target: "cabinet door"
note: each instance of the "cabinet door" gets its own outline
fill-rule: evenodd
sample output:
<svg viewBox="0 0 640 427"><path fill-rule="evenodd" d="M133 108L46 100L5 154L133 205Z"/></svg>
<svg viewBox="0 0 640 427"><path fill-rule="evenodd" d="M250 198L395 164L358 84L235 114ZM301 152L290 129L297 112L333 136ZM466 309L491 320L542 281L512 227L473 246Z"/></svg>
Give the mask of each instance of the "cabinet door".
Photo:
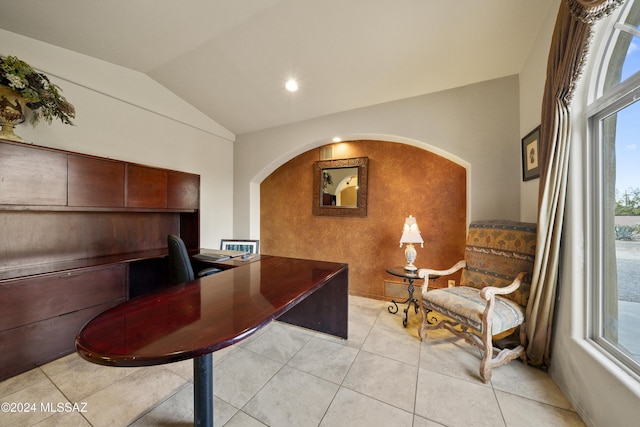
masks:
<svg viewBox="0 0 640 427"><path fill-rule="evenodd" d="M26 205L65 206L67 202L67 154L36 148L0 142L0 204L11 205Z"/></svg>
<svg viewBox="0 0 640 427"><path fill-rule="evenodd" d="M168 174L168 208L179 209L199 209L199 185L200 179L199 175L171 171Z"/></svg>
<svg viewBox="0 0 640 427"><path fill-rule="evenodd" d="M73 312L57 317L48 319L31 324L0 332L0 381L4 380L49 362L70 353L74 352L75 337L80 329L90 320L102 312L117 304L117 301L104 304Z"/></svg>
<svg viewBox="0 0 640 427"><path fill-rule="evenodd" d="M68 174L69 178L68 189L68 206L97 207L124 207L124 180L125 174L124 163L113 161L73 155L68 156Z"/></svg>
<svg viewBox="0 0 640 427"><path fill-rule="evenodd" d="M137 165L126 164L126 207L137 208L154 208L163 209L167 208L167 199L168 171L160 169Z"/></svg>
<svg viewBox="0 0 640 427"><path fill-rule="evenodd" d="M0 283L0 330L5 330L34 323L51 318L55 318L64 314L113 301L124 300L126 293L126 265L120 264L114 266L86 269L78 271L64 272L8 281Z"/></svg>

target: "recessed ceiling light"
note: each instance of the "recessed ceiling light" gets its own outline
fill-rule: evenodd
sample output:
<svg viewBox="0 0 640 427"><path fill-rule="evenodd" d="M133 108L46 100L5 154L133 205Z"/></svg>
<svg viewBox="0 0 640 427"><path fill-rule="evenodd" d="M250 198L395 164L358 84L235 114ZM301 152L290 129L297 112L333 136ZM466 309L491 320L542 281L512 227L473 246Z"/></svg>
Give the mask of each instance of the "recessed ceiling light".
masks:
<svg viewBox="0 0 640 427"><path fill-rule="evenodd" d="M298 85L297 81L293 79L289 79L286 83L285 86L288 91L293 92L297 91L298 89Z"/></svg>
<svg viewBox="0 0 640 427"><path fill-rule="evenodd" d="M333 142L337 143L342 141L343 140L339 137L334 137L333 140Z"/></svg>

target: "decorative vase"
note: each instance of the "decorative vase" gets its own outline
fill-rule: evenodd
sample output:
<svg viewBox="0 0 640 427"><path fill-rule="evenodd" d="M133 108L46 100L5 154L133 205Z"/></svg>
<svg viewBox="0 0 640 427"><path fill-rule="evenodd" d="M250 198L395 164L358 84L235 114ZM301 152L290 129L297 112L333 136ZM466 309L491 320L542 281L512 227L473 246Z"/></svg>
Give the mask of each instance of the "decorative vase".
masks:
<svg viewBox="0 0 640 427"><path fill-rule="evenodd" d="M26 107L26 101L21 95L9 87L4 85L0 85L0 121L1 127L0 134L0 138L16 141L22 141L22 138L14 133L14 129L15 125L24 122L25 118L24 112Z"/></svg>

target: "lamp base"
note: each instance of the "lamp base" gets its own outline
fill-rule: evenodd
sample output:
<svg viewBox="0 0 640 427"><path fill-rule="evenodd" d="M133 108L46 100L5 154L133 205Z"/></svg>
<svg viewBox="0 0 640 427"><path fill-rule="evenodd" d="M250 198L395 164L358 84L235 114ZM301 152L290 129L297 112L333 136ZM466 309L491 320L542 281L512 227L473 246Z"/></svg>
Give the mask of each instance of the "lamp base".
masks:
<svg viewBox="0 0 640 427"><path fill-rule="evenodd" d="M417 252L414 246L411 242L406 245L405 252L405 257L407 261L407 264L403 267L407 271L416 271L417 267L413 264L417 256Z"/></svg>

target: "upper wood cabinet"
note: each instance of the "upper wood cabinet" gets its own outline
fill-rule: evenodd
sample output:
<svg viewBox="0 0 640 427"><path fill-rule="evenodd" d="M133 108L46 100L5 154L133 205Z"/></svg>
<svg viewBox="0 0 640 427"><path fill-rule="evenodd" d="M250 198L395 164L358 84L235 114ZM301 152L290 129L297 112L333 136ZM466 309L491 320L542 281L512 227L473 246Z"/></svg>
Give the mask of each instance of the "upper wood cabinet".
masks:
<svg viewBox="0 0 640 427"><path fill-rule="evenodd" d="M131 289L144 290L147 283L163 285L166 279L167 234L180 234L189 250L199 249L199 175L141 165L89 155L0 139L0 240L0 337L0 381L74 351L74 337L84 324L99 313L126 299Z"/></svg>
<svg viewBox="0 0 640 427"><path fill-rule="evenodd" d="M79 207L124 207L124 193L125 165L121 162L74 155L69 155L68 160L68 205Z"/></svg>
<svg viewBox="0 0 640 427"><path fill-rule="evenodd" d="M200 176L181 172L170 171L168 174L168 208L177 209L199 209L199 194Z"/></svg>
<svg viewBox="0 0 640 427"><path fill-rule="evenodd" d="M167 208L168 172L167 170L131 164L126 164L126 207L141 208Z"/></svg>
<svg viewBox="0 0 640 427"><path fill-rule="evenodd" d="M4 143L0 143L0 204L9 205L26 205L63 206L67 205L67 155L64 153L37 148Z"/></svg>
<svg viewBox="0 0 640 427"><path fill-rule="evenodd" d="M199 175L131 163L93 156L1 140L0 145L0 205L6 210L46 210L53 207L57 210L96 211L120 210L125 211L171 211L193 212L199 210L200 180Z"/></svg>

